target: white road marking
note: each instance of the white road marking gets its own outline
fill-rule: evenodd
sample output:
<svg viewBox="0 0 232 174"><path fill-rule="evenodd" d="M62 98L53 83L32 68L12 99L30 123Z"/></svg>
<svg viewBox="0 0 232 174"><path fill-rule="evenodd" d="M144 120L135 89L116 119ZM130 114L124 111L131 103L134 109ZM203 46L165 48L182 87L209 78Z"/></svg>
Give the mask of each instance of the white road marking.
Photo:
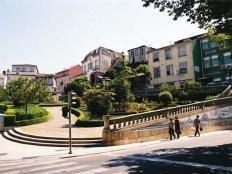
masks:
<svg viewBox="0 0 232 174"><path fill-rule="evenodd" d="M46 172L46 174L52 174L59 173L72 172L73 171L74 172L78 172L74 170L77 170L82 169L90 167L90 165L79 165L81 166L78 166L74 167L76 166L69 168L71 169L60 169L54 170L50 172Z"/></svg>

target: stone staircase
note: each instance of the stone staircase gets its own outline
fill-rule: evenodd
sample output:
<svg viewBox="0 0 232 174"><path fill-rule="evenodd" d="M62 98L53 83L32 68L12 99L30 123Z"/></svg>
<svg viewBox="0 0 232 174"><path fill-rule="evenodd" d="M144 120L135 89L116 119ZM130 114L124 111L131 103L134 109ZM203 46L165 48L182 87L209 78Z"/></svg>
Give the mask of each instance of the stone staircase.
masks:
<svg viewBox="0 0 232 174"><path fill-rule="evenodd" d="M15 128L12 129L2 133L3 137L11 141L19 143L26 144L42 146L62 147L69 147L69 140L68 138L54 137L47 137L35 135L33 135L22 132L19 130ZM72 147L97 147L104 146L104 144L102 142L102 138L100 137L96 137L94 138L72 138Z"/></svg>

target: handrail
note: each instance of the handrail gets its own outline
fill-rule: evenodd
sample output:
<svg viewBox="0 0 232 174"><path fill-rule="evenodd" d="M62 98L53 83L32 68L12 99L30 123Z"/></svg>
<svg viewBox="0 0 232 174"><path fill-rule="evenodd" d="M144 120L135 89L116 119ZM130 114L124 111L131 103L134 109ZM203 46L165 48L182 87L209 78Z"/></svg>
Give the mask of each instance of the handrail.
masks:
<svg viewBox="0 0 232 174"><path fill-rule="evenodd" d="M109 117L106 118L110 120L108 120L104 123L110 124L108 125L104 125L104 126L109 128L112 130L116 130L127 127L137 125L141 123L143 123L161 119L167 118L171 116L174 116L190 112L202 110L205 108L224 104L231 104L232 102L232 97L224 97L226 98L215 99L199 102L194 103L180 106L163 109L145 112L143 113L133 114L117 118L109 119Z"/></svg>

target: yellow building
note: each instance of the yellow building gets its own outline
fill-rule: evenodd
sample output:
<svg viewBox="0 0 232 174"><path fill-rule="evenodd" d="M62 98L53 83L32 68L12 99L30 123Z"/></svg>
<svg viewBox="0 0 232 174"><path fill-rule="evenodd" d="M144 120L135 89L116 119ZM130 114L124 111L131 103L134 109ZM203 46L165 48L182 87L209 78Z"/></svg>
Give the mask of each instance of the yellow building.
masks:
<svg viewBox="0 0 232 174"><path fill-rule="evenodd" d="M171 45L154 50L147 53L148 55L148 65L149 71L151 74L151 84L155 86L159 86L165 83L173 83L179 88L180 86L181 88L184 83L184 81L194 79L194 70L192 48L192 40L190 39L185 39L178 41Z"/></svg>

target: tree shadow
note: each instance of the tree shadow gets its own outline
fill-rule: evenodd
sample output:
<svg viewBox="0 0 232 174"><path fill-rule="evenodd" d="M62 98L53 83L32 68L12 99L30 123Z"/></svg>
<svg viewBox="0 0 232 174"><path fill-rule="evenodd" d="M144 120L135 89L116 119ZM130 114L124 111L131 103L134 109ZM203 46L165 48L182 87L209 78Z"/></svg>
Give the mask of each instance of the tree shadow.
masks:
<svg viewBox="0 0 232 174"><path fill-rule="evenodd" d="M232 174L232 144L227 144L223 145L209 147L183 148L162 149L143 154L136 154L132 155L124 156L110 160L104 166L110 167L114 167L125 166L129 167L128 173L132 174L136 173L159 174Z"/></svg>

